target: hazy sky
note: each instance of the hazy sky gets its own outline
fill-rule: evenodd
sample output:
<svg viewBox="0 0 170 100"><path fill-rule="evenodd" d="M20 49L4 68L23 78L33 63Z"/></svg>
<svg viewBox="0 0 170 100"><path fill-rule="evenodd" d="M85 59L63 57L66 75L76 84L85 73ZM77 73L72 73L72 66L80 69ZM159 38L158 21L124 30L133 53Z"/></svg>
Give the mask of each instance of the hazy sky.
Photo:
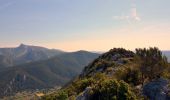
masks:
<svg viewBox="0 0 170 100"><path fill-rule="evenodd" d="M129 49L134 49L138 47L143 47L156 46L163 50L167 50L170 49L170 0L0 0L0 47L5 47L16 46L21 43L35 45L44 46L50 48L55 48L70 51L78 50L80 49L96 51L104 51L114 47L123 47Z"/></svg>

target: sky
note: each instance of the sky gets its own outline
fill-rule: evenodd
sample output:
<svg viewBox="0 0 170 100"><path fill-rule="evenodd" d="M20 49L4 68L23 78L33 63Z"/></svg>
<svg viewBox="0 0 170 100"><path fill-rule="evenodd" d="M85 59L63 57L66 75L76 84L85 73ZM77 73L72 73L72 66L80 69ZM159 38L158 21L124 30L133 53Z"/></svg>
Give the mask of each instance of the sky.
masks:
<svg viewBox="0 0 170 100"><path fill-rule="evenodd" d="M0 0L0 47L13 47L17 46L22 43L32 45L36 45L51 48L59 49L67 51L85 50L94 51L106 51L112 48L117 47L121 47L132 50L136 48L151 47L155 46L160 48L162 50L170 50L170 9L170 0Z"/></svg>

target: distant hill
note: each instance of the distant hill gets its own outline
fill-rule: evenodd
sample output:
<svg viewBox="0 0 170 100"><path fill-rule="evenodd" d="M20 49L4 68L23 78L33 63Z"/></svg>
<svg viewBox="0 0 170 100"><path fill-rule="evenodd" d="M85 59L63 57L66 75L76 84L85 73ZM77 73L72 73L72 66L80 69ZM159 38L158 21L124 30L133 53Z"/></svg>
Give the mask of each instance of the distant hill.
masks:
<svg viewBox="0 0 170 100"><path fill-rule="evenodd" d="M164 55L168 58L168 62L170 62L170 51L162 51Z"/></svg>
<svg viewBox="0 0 170 100"><path fill-rule="evenodd" d="M55 56L61 54L65 53L64 52L60 50L51 49L43 48L45 47L34 46L21 44L21 45L15 48L0 48L0 67L6 67L22 64L31 62L40 60L44 60Z"/></svg>
<svg viewBox="0 0 170 100"><path fill-rule="evenodd" d="M0 94L1 96L10 95L16 92L24 90L29 90L34 89L32 90L39 89L50 88L54 86L62 86L64 85L79 74L85 66L99 56L99 54L85 51L76 51L78 52L74 52L61 54L46 60L40 61L24 64L18 66L5 68L1 68L0 71L0 81L1 79L0 86Z"/></svg>

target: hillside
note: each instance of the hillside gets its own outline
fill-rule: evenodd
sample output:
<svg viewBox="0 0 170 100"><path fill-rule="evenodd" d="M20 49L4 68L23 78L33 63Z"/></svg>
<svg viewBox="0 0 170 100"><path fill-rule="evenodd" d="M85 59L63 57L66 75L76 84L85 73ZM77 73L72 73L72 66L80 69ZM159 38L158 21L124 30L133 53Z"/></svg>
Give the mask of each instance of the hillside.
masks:
<svg viewBox="0 0 170 100"><path fill-rule="evenodd" d="M100 56L95 60L87 66L84 69L78 78L77 78L68 84L63 88L61 90L57 91L54 93L48 94L41 99L44 100L68 100L66 99L73 100L143 100L147 99L152 100L169 100L170 98L169 94L170 92L169 83L170 75L169 70L170 72L170 68L166 57L162 55L161 51L157 48L141 49L136 49L136 53L133 52L122 48L114 48Z"/></svg>
<svg viewBox="0 0 170 100"><path fill-rule="evenodd" d="M16 92L28 90L34 90L38 89L51 88L55 86L62 86L68 82L80 73L84 66L85 66L99 56L99 54L87 52L88 51L77 51L79 52L65 53L46 60L40 61L24 64L17 66L5 68L1 68L0 73L0 80L4 80L0 82L0 94L1 96L10 95Z"/></svg>
<svg viewBox="0 0 170 100"><path fill-rule="evenodd" d="M19 47L13 48L0 48L0 67L8 67L17 65L27 63L36 61L40 60L44 60L55 56L58 55L65 53L65 52L59 50L51 49L43 48L45 47L34 46L21 44L21 45L17 46Z"/></svg>

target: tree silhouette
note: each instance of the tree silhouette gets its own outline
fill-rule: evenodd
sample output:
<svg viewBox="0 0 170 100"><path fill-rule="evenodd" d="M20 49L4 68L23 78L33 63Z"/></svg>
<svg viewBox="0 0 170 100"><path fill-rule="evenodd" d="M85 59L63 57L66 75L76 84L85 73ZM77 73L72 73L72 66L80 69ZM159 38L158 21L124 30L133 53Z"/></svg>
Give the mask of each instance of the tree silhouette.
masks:
<svg viewBox="0 0 170 100"><path fill-rule="evenodd" d="M162 52L157 48L156 47L147 49L146 48L142 49L136 49L136 53L140 58L141 59L140 68L141 69L143 82L145 81L145 79L151 80L157 78L161 76L161 75L168 66L168 62L166 57L162 55Z"/></svg>

